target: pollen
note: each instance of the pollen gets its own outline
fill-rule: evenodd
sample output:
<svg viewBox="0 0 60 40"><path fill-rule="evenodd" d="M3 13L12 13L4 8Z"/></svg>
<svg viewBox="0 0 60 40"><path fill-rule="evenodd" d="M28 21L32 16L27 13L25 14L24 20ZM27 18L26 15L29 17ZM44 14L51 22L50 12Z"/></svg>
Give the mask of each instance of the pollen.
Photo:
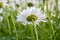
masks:
<svg viewBox="0 0 60 40"><path fill-rule="evenodd" d="M31 7L35 5L32 3L28 3L28 7Z"/></svg>
<svg viewBox="0 0 60 40"><path fill-rule="evenodd" d="M37 20L37 16L35 15L29 15L26 19L28 20L26 21L32 22L33 19L33 21Z"/></svg>

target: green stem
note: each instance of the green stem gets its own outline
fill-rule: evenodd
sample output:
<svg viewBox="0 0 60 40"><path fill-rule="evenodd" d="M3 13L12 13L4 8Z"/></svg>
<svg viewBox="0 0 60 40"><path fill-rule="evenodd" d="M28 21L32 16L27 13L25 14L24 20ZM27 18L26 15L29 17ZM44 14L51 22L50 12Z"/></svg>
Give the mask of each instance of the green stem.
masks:
<svg viewBox="0 0 60 40"><path fill-rule="evenodd" d="M54 36L54 40L56 40L56 37L54 33L56 31L54 30L53 24L50 22L51 25L51 28L53 33L53 36ZM52 11L52 0L51 0L51 2L50 2L50 11ZM50 18L50 20L52 19ZM50 14L51 15L51 14ZM51 16L50 16L51 17Z"/></svg>
<svg viewBox="0 0 60 40"><path fill-rule="evenodd" d="M10 40L12 40L11 35L12 34L11 31L9 21L7 17L7 21L9 30Z"/></svg>
<svg viewBox="0 0 60 40"><path fill-rule="evenodd" d="M18 40L18 36L15 24L13 16L13 11L11 17L13 23L14 29L14 30L16 33L16 40Z"/></svg>
<svg viewBox="0 0 60 40"><path fill-rule="evenodd" d="M45 0L43 0L43 7L42 5L43 9L43 13L44 11Z"/></svg>
<svg viewBox="0 0 60 40"><path fill-rule="evenodd" d="M36 40L38 40L38 33L37 32L36 25L35 23L34 27L36 35Z"/></svg>
<svg viewBox="0 0 60 40"><path fill-rule="evenodd" d="M42 23L42 29L43 31L42 31L44 38L43 40L46 40L46 30L45 32L46 28L45 29L46 24L44 23ZM43 29L44 29L45 30L43 30Z"/></svg>
<svg viewBox="0 0 60 40"><path fill-rule="evenodd" d="M10 26L9 21L7 16L7 20L9 31L10 36L11 34Z"/></svg>
<svg viewBox="0 0 60 40"><path fill-rule="evenodd" d="M12 39L11 36L12 33L11 30L9 21L7 11L9 11L4 8L6 12L6 18L8 26L10 38L10 40Z"/></svg>
<svg viewBox="0 0 60 40"><path fill-rule="evenodd" d="M30 30L32 38L32 40L34 40L34 34L32 25L29 25Z"/></svg>
<svg viewBox="0 0 60 40"><path fill-rule="evenodd" d="M56 4L56 16L58 19L58 0L55 0Z"/></svg>
<svg viewBox="0 0 60 40"><path fill-rule="evenodd" d="M36 24L34 24L34 20L32 18L32 21L34 28L36 36L36 40L38 40L38 35L36 27Z"/></svg>
<svg viewBox="0 0 60 40"><path fill-rule="evenodd" d="M48 2L48 0L46 4L47 10L47 15L50 26L49 25L50 29L51 30L51 9L48 9L48 4L49 6ZM50 32L50 38L51 36L51 31ZM52 40L52 38L49 39ZM50 7L51 7L51 6L50 5Z"/></svg>

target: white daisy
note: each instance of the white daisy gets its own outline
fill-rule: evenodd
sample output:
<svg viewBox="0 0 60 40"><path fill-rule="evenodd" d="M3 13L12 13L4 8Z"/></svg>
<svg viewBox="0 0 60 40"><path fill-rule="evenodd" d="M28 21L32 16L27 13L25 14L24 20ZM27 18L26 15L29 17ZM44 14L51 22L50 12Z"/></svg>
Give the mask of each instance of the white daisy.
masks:
<svg viewBox="0 0 60 40"><path fill-rule="evenodd" d="M6 7L10 10L15 10L16 8L15 7L15 3L14 2L12 3L8 3L8 5Z"/></svg>
<svg viewBox="0 0 60 40"><path fill-rule="evenodd" d="M32 6L37 7L38 7L39 3L38 0L22 0L21 3L23 7L29 6L27 7L34 7Z"/></svg>
<svg viewBox="0 0 60 40"><path fill-rule="evenodd" d="M0 13L3 13L3 8L1 8L7 6L7 0L0 0Z"/></svg>
<svg viewBox="0 0 60 40"><path fill-rule="evenodd" d="M34 7L30 7L32 8L27 8L26 10L22 10L24 11L20 13L17 17L17 19L18 23L19 21L23 23L24 25L28 24L32 24L32 22L33 20L35 24L39 24L40 21L44 21L45 23L45 20L44 20L46 17L46 15L41 12L41 9Z"/></svg>
<svg viewBox="0 0 60 40"><path fill-rule="evenodd" d="M36 8L39 4L40 3L36 0L27 0L27 6L36 6Z"/></svg>
<svg viewBox="0 0 60 40"><path fill-rule="evenodd" d="M4 17L0 16L0 22L2 22L3 18Z"/></svg>
<svg viewBox="0 0 60 40"><path fill-rule="evenodd" d="M15 3L16 7L20 7L20 0L16 0Z"/></svg>
<svg viewBox="0 0 60 40"><path fill-rule="evenodd" d="M1 8L7 5L6 2L7 4L7 0L0 0L0 8Z"/></svg>

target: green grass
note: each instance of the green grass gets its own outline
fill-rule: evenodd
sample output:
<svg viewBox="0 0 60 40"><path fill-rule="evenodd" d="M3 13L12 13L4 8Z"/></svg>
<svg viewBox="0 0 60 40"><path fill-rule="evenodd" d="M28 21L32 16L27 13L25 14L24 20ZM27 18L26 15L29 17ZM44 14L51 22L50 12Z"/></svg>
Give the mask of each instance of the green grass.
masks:
<svg viewBox="0 0 60 40"><path fill-rule="evenodd" d="M58 6L57 2L58 4L57 0L56 1L56 10L52 10L55 11L55 15L57 16L51 16L51 12L53 11L49 10L48 11L48 7L47 10L46 14L47 16L47 20L49 21L45 22L40 22L39 25L31 25L33 24L27 25L29 24L25 25L24 25L20 22L16 22L17 17L15 16L17 16L17 12L12 10L8 10L7 8L3 8L5 9L4 12L6 14L2 15L4 17L2 22L0 22L0 40L60 40L60 18L58 18L59 13L58 12ZM43 9L45 8L41 9L44 11ZM51 22L52 19L53 22ZM47 3L46 6L48 5ZM44 3L43 4L44 6ZM9 15L9 16L8 17L8 15Z"/></svg>

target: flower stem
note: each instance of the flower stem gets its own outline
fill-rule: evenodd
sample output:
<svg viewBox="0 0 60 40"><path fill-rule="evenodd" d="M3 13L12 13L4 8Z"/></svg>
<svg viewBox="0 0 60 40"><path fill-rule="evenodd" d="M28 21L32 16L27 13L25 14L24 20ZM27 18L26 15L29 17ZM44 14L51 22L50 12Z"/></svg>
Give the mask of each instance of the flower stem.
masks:
<svg viewBox="0 0 60 40"><path fill-rule="evenodd" d="M32 38L32 40L34 40L34 34L32 25L29 25L30 30Z"/></svg>
<svg viewBox="0 0 60 40"><path fill-rule="evenodd" d="M38 40L38 32L37 34L36 24L34 24L34 20L32 18L32 23L34 27L34 29L36 36L36 40Z"/></svg>
<svg viewBox="0 0 60 40"><path fill-rule="evenodd" d="M8 15L7 11L9 11L4 8L6 12L5 12L6 14L6 19L8 26L10 38L10 40L12 39L11 36L12 34L10 25L8 17Z"/></svg>
<svg viewBox="0 0 60 40"><path fill-rule="evenodd" d="M38 35L36 27L36 25L34 25L34 27L36 35L36 40L38 40Z"/></svg>
<svg viewBox="0 0 60 40"><path fill-rule="evenodd" d="M13 23L15 34L16 32L16 40L18 40L18 36L15 24L13 16L13 12L12 11L11 18Z"/></svg>
<svg viewBox="0 0 60 40"><path fill-rule="evenodd" d="M32 21L34 28L36 36L36 40L38 40L38 35L36 27L36 24L34 24L34 20L32 18Z"/></svg>

